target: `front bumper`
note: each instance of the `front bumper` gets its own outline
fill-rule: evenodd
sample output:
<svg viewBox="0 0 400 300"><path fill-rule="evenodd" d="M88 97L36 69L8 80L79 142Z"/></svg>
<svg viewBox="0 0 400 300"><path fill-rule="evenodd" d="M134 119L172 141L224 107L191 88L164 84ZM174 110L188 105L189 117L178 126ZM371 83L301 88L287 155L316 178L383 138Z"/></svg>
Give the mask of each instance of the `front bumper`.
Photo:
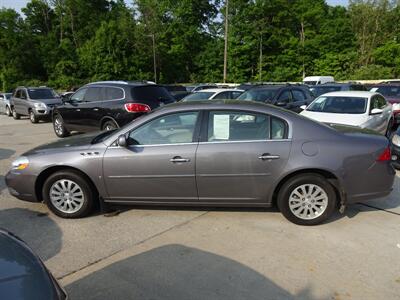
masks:
<svg viewBox="0 0 400 300"><path fill-rule="evenodd" d="M36 176L23 173L19 171L11 170L6 174L5 179L6 184L8 188L10 194L17 198L21 200L32 202L38 202L35 191L35 186Z"/></svg>
<svg viewBox="0 0 400 300"><path fill-rule="evenodd" d="M36 116L37 117L41 119L51 119L52 117L53 108L47 106L46 108L33 108L33 110Z"/></svg>

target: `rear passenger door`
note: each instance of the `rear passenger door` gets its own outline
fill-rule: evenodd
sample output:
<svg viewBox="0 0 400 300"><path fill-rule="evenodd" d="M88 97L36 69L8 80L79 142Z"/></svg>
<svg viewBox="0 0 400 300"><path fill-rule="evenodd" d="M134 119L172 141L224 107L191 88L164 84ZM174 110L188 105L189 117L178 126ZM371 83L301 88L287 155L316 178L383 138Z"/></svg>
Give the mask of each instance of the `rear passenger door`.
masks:
<svg viewBox="0 0 400 300"><path fill-rule="evenodd" d="M288 126L284 120L264 114L244 111L237 111L219 110L209 112L202 130L202 138L197 149L196 160L196 178L200 202L215 204L233 203L240 204L266 204L267 195L271 192L272 184L287 163L291 145L291 141L287 138Z"/></svg>
<svg viewBox="0 0 400 300"><path fill-rule="evenodd" d="M26 89L21 89L20 91L20 95L17 108L17 113L21 114L22 115L28 115L28 106L29 106L27 93Z"/></svg>

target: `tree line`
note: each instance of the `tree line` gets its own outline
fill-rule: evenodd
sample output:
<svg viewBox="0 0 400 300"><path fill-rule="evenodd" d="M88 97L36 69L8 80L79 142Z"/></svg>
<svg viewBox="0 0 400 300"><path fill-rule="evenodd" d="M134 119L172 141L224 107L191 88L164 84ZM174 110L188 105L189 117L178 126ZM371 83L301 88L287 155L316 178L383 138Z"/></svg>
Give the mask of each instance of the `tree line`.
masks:
<svg viewBox="0 0 400 300"><path fill-rule="evenodd" d="M224 16L226 0L134 0L129 6L122 0L31 0L22 10L22 15L12 9L0 8L0 89L9 90L18 85L46 85L62 89L96 80L150 80L154 79L153 62L153 50L155 50L156 76L159 83L204 82L221 82L223 77L224 51L224 19L228 18L228 53L227 82L268 81L299 81L305 75L331 75L340 80L397 78L400 72L400 1L378 0L351 0L348 7L330 6L323 0L229 0L228 16Z"/></svg>

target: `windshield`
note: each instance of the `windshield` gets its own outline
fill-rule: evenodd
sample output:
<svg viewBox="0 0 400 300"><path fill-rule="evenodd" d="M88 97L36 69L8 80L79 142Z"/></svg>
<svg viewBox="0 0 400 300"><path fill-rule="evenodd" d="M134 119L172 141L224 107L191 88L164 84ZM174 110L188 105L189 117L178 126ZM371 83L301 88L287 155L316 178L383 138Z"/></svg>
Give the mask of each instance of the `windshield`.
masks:
<svg viewBox="0 0 400 300"><path fill-rule="evenodd" d="M236 99L241 100L249 100L263 102L267 101L271 101L274 97L278 89L278 88L271 88L267 89L252 89L245 92Z"/></svg>
<svg viewBox="0 0 400 300"><path fill-rule="evenodd" d="M57 98L57 94L51 89L38 88L36 89L28 89L29 98L32 99L53 99Z"/></svg>
<svg viewBox="0 0 400 300"><path fill-rule="evenodd" d="M331 92L340 91L341 89L341 87L339 86L315 86L311 88L310 87L310 91L317 97L323 94L325 94Z"/></svg>
<svg viewBox="0 0 400 300"><path fill-rule="evenodd" d="M365 113L367 105L367 98L355 97L347 97L333 96L327 97L321 96L312 102L306 111L333 113L356 114L360 114Z"/></svg>
<svg viewBox="0 0 400 300"><path fill-rule="evenodd" d="M187 96L182 100L184 101L192 101L203 100L207 100L215 93L211 92L198 92L191 94Z"/></svg>
<svg viewBox="0 0 400 300"><path fill-rule="evenodd" d="M400 85L398 86L392 86L376 87L371 89L371 91L377 92L387 97L400 97Z"/></svg>

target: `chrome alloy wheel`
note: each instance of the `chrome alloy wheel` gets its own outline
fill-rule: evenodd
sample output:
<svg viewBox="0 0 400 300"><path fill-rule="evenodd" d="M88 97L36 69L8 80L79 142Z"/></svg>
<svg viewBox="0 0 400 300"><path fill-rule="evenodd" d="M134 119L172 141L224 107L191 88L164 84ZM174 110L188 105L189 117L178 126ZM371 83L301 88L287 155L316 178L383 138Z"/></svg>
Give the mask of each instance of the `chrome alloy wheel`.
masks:
<svg viewBox="0 0 400 300"><path fill-rule="evenodd" d="M64 213L69 214L75 213L81 209L84 203L84 196L82 188L75 182L71 180L67 179L60 179L53 184L50 189L50 199L55 208Z"/></svg>
<svg viewBox="0 0 400 300"><path fill-rule="evenodd" d="M289 207L292 213L297 217L301 219L307 220L311 220L316 218L320 216L324 213L327 208L328 204L328 196L324 189L317 185L313 184L304 184L295 188L290 195L289 200Z"/></svg>
<svg viewBox="0 0 400 300"><path fill-rule="evenodd" d="M59 117L56 117L54 121L54 128L57 134L61 136L62 134L63 136L63 126L61 121Z"/></svg>

